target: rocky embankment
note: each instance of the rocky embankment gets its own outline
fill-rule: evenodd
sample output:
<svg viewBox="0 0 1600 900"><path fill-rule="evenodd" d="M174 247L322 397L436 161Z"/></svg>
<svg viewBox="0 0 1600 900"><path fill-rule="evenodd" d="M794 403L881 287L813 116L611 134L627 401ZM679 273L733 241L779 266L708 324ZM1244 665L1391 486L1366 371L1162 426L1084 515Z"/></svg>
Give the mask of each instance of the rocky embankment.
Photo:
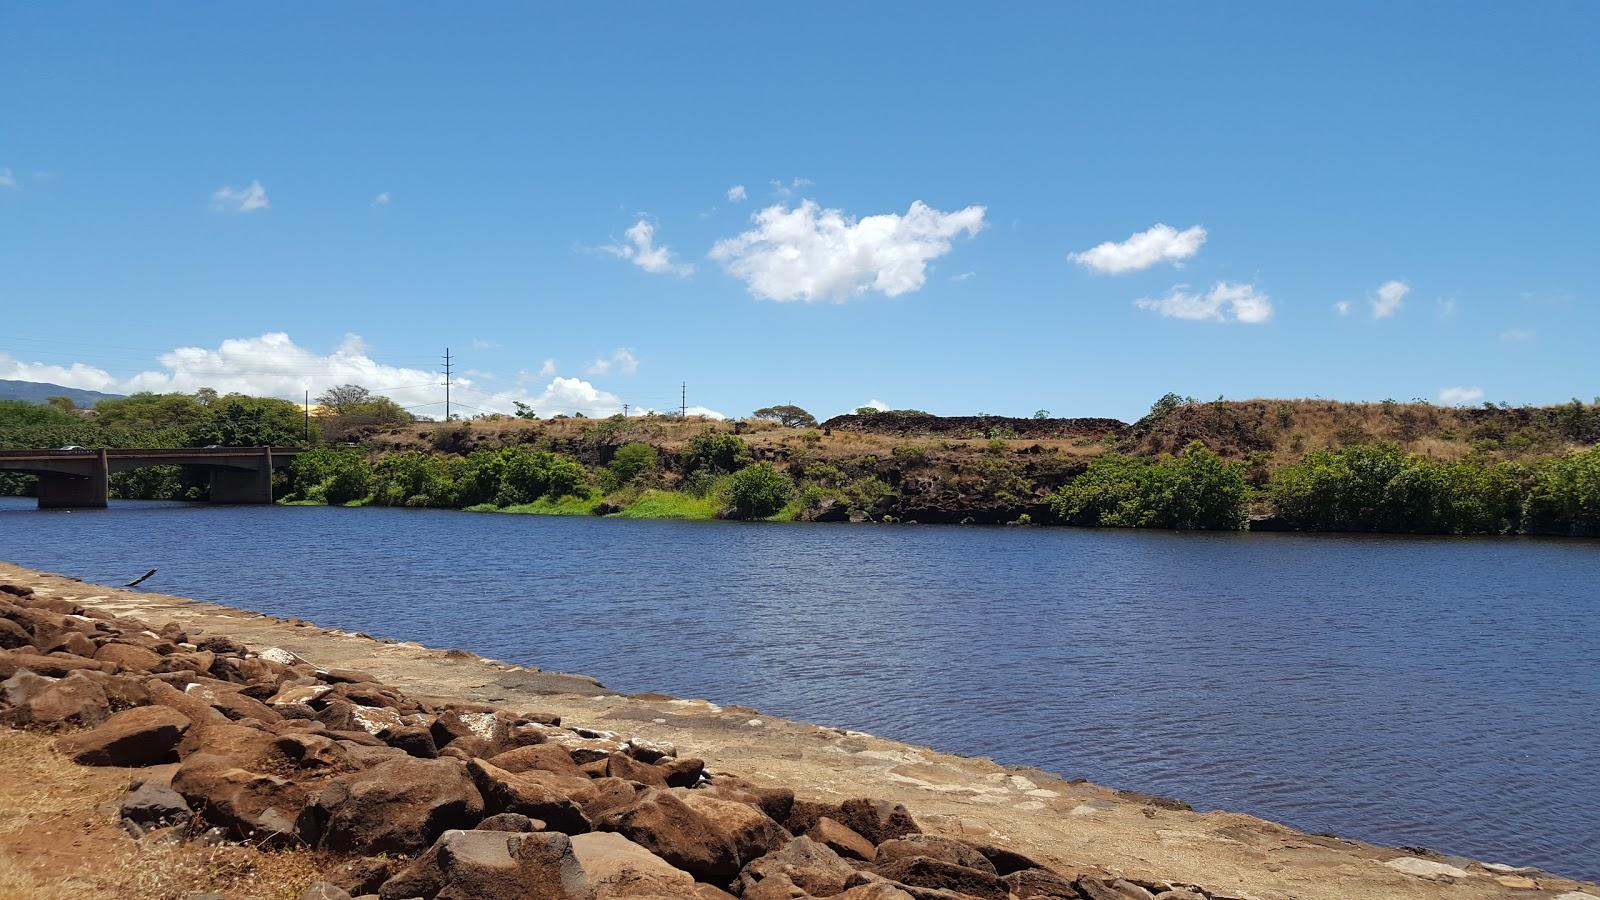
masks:
<svg viewBox="0 0 1600 900"><path fill-rule="evenodd" d="M653 695L620 699L588 679L533 670L167 598L154 599L0 566L0 720L8 727L56 733L56 749L81 766L127 768L130 785L114 811L133 840L232 841L263 848L316 848L329 863L302 898L457 898L699 898L887 900L1152 900L1515 896L1597 900L1593 887L1540 873L1305 835L1246 817L1188 812L1181 804L1061 782L844 732L753 717L755 713ZM443 694L470 685L507 703L431 695L327 659L373 659L380 669L437 676ZM712 759L666 738L705 738ZM613 727L570 721L577 709ZM301 657L312 650L329 651L321 666ZM1104 843L1072 836L1072 829L1097 832ZM277 636L293 650L252 639ZM177 612L160 623L146 613Z"/></svg>

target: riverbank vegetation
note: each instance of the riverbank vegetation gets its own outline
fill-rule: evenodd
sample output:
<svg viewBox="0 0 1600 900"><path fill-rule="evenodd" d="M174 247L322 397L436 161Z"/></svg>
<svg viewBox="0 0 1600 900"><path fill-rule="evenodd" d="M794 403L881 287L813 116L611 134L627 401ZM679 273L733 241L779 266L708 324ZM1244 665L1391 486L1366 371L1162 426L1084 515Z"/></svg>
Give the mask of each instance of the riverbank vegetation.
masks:
<svg viewBox="0 0 1600 900"><path fill-rule="evenodd" d="M1443 408L1424 403L1346 404L1315 400L1197 401L1168 394L1133 426L1106 419L1009 418L997 416L941 417L914 410L858 412L821 422L793 405L770 407L739 423L663 416L533 419L498 415L445 423L417 421L386 399L348 385L324 395L308 425L314 447L277 479L284 502L464 509L518 513L646 518L999 523L1226 530L1245 528L1429 533L1600 535L1600 406L1578 402L1552 407ZM99 403L90 415L63 405L0 404L0 447L300 444L308 431L306 409L283 401L202 392L194 395L142 395ZM114 496L182 499L203 496L204 484L187 483L179 470L148 469L114 476ZM0 474L0 492L25 492L29 478Z"/></svg>

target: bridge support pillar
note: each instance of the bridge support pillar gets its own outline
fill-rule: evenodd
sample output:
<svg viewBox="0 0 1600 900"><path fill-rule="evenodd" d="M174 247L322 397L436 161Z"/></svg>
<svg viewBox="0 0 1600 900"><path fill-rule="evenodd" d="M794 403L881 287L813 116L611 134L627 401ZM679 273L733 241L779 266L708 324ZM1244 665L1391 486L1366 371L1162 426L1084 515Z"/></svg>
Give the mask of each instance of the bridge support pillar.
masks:
<svg viewBox="0 0 1600 900"><path fill-rule="evenodd" d="M273 462L270 448L261 448L261 456L255 468L247 470L218 468L212 470L209 497L211 503L234 504L269 504L273 503L272 488Z"/></svg>
<svg viewBox="0 0 1600 900"><path fill-rule="evenodd" d="M87 475L74 475L51 473L38 475L38 507L42 509L57 508L106 508L108 504L109 488L108 482L109 466L106 452L102 449L87 468Z"/></svg>

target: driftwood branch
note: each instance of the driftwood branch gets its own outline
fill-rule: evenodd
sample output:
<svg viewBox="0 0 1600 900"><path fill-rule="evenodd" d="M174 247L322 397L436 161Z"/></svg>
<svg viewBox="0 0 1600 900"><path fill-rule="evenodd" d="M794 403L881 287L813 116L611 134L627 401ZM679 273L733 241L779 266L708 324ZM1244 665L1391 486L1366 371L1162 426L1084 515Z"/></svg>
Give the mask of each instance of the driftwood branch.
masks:
<svg viewBox="0 0 1600 900"><path fill-rule="evenodd" d="M156 574L157 570L153 568L124 586L128 588L136 587L147 579Z"/></svg>

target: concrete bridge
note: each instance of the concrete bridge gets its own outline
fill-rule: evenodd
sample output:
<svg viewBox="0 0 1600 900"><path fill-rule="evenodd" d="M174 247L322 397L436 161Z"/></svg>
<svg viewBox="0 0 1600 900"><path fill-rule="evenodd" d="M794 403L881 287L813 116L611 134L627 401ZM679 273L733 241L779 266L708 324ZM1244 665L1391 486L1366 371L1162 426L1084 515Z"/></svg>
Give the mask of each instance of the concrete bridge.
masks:
<svg viewBox="0 0 1600 900"><path fill-rule="evenodd" d="M295 448L250 448L63 450L0 450L0 470L38 475L38 508L106 508L108 501L108 475L149 466L180 466L209 478L210 502L236 504L272 504L272 471L289 466L301 451Z"/></svg>

